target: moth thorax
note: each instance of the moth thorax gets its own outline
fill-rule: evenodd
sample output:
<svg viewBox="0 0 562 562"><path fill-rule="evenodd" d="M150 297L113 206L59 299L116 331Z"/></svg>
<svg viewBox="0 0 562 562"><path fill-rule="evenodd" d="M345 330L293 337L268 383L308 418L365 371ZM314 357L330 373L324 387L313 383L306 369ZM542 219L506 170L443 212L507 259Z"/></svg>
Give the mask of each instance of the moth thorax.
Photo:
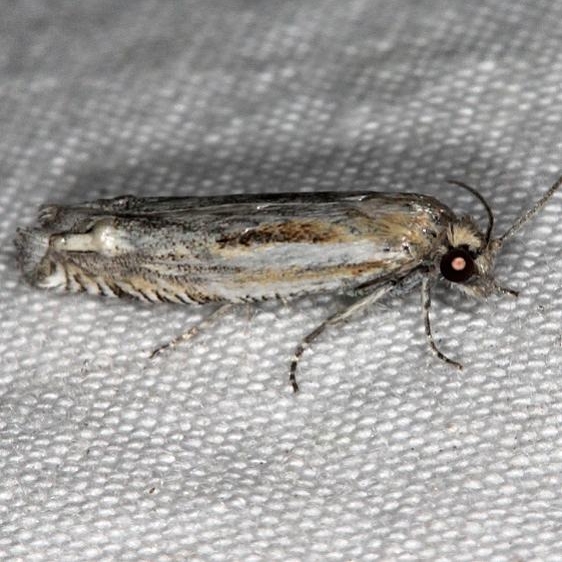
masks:
<svg viewBox="0 0 562 562"><path fill-rule="evenodd" d="M450 225L447 232L447 240L450 247L453 248L466 247L472 252L479 253L485 248L486 244L485 237L470 217L463 217L462 219Z"/></svg>

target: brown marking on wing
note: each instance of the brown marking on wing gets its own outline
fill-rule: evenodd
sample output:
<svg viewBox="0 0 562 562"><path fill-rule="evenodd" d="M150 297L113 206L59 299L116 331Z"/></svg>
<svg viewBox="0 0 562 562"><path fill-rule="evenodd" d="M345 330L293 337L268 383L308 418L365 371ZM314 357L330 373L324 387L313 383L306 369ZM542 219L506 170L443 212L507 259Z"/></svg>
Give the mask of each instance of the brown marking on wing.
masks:
<svg viewBox="0 0 562 562"><path fill-rule="evenodd" d="M240 245L244 246L263 245L277 243L340 243L349 240L349 231L345 228L325 221L303 220L292 220L283 222L265 224L248 229L241 233L227 234L216 240L220 247Z"/></svg>

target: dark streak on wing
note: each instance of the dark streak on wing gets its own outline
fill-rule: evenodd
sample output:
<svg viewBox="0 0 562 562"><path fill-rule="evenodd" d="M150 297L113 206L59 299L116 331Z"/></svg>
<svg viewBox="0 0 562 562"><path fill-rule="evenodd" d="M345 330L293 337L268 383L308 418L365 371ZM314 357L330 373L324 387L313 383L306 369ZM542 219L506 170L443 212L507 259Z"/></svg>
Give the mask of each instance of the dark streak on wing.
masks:
<svg viewBox="0 0 562 562"><path fill-rule="evenodd" d="M278 208L286 207L290 208L335 203L339 205L353 202L357 203L370 196L379 196L384 194L375 192L299 192L297 193L259 194L241 194L222 196L199 197L195 196L181 197L148 197L122 196L110 199L102 199L73 206L74 210L85 209L91 214L96 212L100 214L110 213L117 216L128 217L135 217L188 213L207 213L236 214L242 210L247 213L250 209L263 210L270 206ZM41 211L43 215L49 215L50 206L45 206Z"/></svg>
<svg viewBox="0 0 562 562"><path fill-rule="evenodd" d="M69 207L75 212L83 209L89 216L109 214L124 218L161 217L169 216L177 219L177 215L192 214L231 216L236 215L250 217L253 213L270 215L274 214L289 217L299 216L306 209L306 216L326 216L330 209L340 209L347 206L357 207L370 200L376 200L382 204L394 204L404 209L413 202L435 210L445 208L441 203L432 197L413 193L394 193L370 191L357 191L355 192L307 192L268 194L245 194L222 196L192 197L151 197L143 198L132 196L123 196L111 199L103 199ZM49 222L53 222L52 213L45 213L51 206L45 206L41 212L50 216ZM57 211L64 211L64 207L56 207Z"/></svg>
<svg viewBox="0 0 562 562"><path fill-rule="evenodd" d="M107 279L106 282L111 291L118 297L122 298L128 295L117 283L111 281L111 280Z"/></svg>
<svg viewBox="0 0 562 562"><path fill-rule="evenodd" d="M337 242L341 237L342 229L319 220L289 220L279 223L269 223L250 228L240 233L236 232L223 235L215 240L220 247L240 245L247 246L258 244L285 243L316 243Z"/></svg>

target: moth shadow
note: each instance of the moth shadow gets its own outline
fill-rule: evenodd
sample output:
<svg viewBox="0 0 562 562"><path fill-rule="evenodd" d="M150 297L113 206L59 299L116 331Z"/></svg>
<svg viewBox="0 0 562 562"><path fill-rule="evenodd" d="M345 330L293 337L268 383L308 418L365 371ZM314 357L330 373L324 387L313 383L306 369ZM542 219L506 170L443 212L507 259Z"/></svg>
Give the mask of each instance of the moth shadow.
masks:
<svg viewBox="0 0 562 562"><path fill-rule="evenodd" d="M355 184L355 178L341 170L335 174L329 155L307 150L297 153L280 148L268 151L250 144L232 152L223 153L204 147L171 157L165 150L153 152L133 164L127 161L108 163L95 161L86 167L82 161L79 169L67 170L76 179L62 193L63 202L74 203L82 201L128 194L139 196L183 196L226 195L234 193L273 193L303 191L347 191L360 188Z"/></svg>

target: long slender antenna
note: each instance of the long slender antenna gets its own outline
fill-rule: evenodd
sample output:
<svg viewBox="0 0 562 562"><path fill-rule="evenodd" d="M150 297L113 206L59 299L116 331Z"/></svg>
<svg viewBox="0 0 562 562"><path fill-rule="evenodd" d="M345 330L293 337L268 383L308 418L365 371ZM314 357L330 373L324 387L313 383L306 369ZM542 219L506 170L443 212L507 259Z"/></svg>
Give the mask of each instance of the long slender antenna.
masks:
<svg viewBox="0 0 562 562"><path fill-rule="evenodd" d="M552 186L535 205L516 220L513 224L498 240L500 244L516 232L527 222L539 212L554 194L562 185L562 177L561 175Z"/></svg>
<svg viewBox="0 0 562 562"><path fill-rule="evenodd" d="M485 240L487 245L490 240L491 235L494 223L494 216L490 206L484 197L474 188L462 182L455 180L446 180L450 183L461 187L467 190L473 195L481 202L485 209L488 216L488 226L486 231Z"/></svg>

